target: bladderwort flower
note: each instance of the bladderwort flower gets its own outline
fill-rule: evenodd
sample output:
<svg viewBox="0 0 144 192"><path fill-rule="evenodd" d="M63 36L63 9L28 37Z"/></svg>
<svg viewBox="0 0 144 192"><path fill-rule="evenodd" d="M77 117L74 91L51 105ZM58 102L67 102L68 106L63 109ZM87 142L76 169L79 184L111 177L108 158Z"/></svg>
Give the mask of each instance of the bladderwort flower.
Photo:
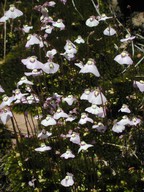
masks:
<svg viewBox="0 0 144 192"><path fill-rule="evenodd" d="M22 31L26 32L24 33L29 33L32 28L33 30L33 26L23 25Z"/></svg>
<svg viewBox="0 0 144 192"><path fill-rule="evenodd" d="M117 124L121 125L125 125L123 126L127 125L131 125L131 120L125 115L124 115L121 120L117 122Z"/></svg>
<svg viewBox="0 0 144 192"><path fill-rule="evenodd" d="M88 144L84 141L81 141L79 151L78 149L78 153L82 151L85 151L89 148L94 146L92 144Z"/></svg>
<svg viewBox="0 0 144 192"><path fill-rule="evenodd" d="M83 62L81 61L78 63L74 63L74 65L75 65L81 69L84 67Z"/></svg>
<svg viewBox="0 0 144 192"><path fill-rule="evenodd" d="M104 13L102 14L98 17L99 22L100 21L104 21L108 19L111 19L112 17L105 16L107 15Z"/></svg>
<svg viewBox="0 0 144 192"><path fill-rule="evenodd" d="M129 109L128 105L124 104L123 104L121 108L118 110L121 112L127 113L131 113L130 109Z"/></svg>
<svg viewBox="0 0 144 192"><path fill-rule="evenodd" d="M54 29L54 27L50 25L46 25L45 27L41 27L41 30L45 30L45 33L50 34L51 34L53 29Z"/></svg>
<svg viewBox="0 0 144 192"><path fill-rule="evenodd" d="M89 27L96 27L99 23L99 22L96 18L96 16L89 16L91 17L86 20L86 25Z"/></svg>
<svg viewBox="0 0 144 192"><path fill-rule="evenodd" d="M0 121L5 125L10 118L14 116L13 115L9 108L7 107L6 107L1 110L0 111Z"/></svg>
<svg viewBox="0 0 144 192"><path fill-rule="evenodd" d="M29 85L33 85L33 82L29 81L26 76L23 76L20 80L19 82L18 80L17 87L18 87L22 85L23 84Z"/></svg>
<svg viewBox="0 0 144 192"><path fill-rule="evenodd" d="M75 55L77 52L77 50L75 44L73 44L70 40L66 40L66 45L65 43L64 49L67 54L71 54Z"/></svg>
<svg viewBox="0 0 144 192"><path fill-rule="evenodd" d="M102 105L106 104L107 100L103 93L98 89L93 90L95 91L90 92L90 93L88 97L88 102L94 104L98 105Z"/></svg>
<svg viewBox="0 0 144 192"><path fill-rule="evenodd" d="M36 56L31 56L25 59L22 59L21 61L27 68L32 70L37 69L42 69L43 65L43 63L42 63L39 61L38 61Z"/></svg>
<svg viewBox="0 0 144 192"><path fill-rule="evenodd" d="M14 19L23 15L23 12L18 9L13 5L15 4L11 4L9 10L5 12L4 16L5 15L8 19Z"/></svg>
<svg viewBox="0 0 144 192"><path fill-rule="evenodd" d="M79 34L77 38L74 42L78 44L82 44L86 42L84 40Z"/></svg>
<svg viewBox="0 0 144 192"><path fill-rule="evenodd" d="M133 82L134 88L135 86L138 87L138 90L139 88L140 92L144 92L144 81L142 80L138 81L135 81Z"/></svg>
<svg viewBox="0 0 144 192"><path fill-rule="evenodd" d="M75 156L70 149L67 149L65 153L63 153L60 157L65 159L74 158L75 158Z"/></svg>
<svg viewBox="0 0 144 192"><path fill-rule="evenodd" d="M74 174L68 173L67 174L64 179L62 179L60 183L62 184L60 185L63 185L65 187L69 187L73 185L74 184L73 175Z"/></svg>
<svg viewBox="0 0 144 192"><path fill-rule="evenodd" d="M87 111L87 112L92 114L95 115L102 117L104 112L102 107L98 107L96 104L92 104L91 106L86 108L85 111Z"/></svg>
<svg viewBox="0 0 144 192"><path fill-rule="evenodd" d="M5 23L8 19L5 15L0 18L0 23Z"/></svg>
<svg viewBox="0 0 144 192"><path fill-rule="evenodd" d="M82 125L87 123L88 122L93 123L93 119L89 118L87 114L86 113L82 113L81 116L81 117L78 123Z"/></svg>
<svg viewBox="0 0 144 192"><path fill-rule="evenodd" d="M124 42L131 41L135 39L135 36L130 36L132 35L128 34L124 37L126 38L120 39L120 42Z"/></svg>
<svg viewBox="0 0 144 192"><path fill-rule="evenodd" d="M112 131L117 133L121 133L125 130L125 126L124 125L115 123L112 128Z"/></svg>
<svg viewBox="0 0 144 192"><path fill-rule="evenodd" d="M57 54L57 50L56 49L52 49L52 50L47 51L46 56L47 57L50 59L53 59L55 57L53 56Z"/></svg>
<svg viewBox="0 0 144 192"><path fill-rule="evenodd" d="M26 100L22 101L22 103L26 104L39 103L39 99L37 95L33 94L29 95L27 98L26 96Z"/></svg>
<svg viewBox="0 0 144 192"><path fill-rule="evenodd" d="M141 123L141 120L139 118L135 117L133 117L131 121L131 125L134 126L132 125L136 126L136 125Z"/></svg>
<svg viewBox="0 0 144 192"><path fill-rule="evenodd" d="M36 45L36 44L40 46L41 47L43 47L43 45L40 39L37 34L29 34L27 38L27 42L25 46L26 48L30 48L32 45Z"/></svg>
<svg viewBox="0 0 144 192"><path fill-rule="evenodd" d="M8 97L7 95L3 95L2 98L2 103L0 105L0 109L4 108L6 106L10 106L11 104L14 100L14 96Z"/></svg>
<svg viewBox="0 0 144 192"><path fill-rule="evenodd" d="M70 114L69 116L68 114L68 119L67 117L65 121L67 122L71 122L75 120L76 118L76 116Z"/></svg>
<svg viewBox="0 0 144 192"><path fill-rule="evenodd" d="M39 152L43 152L51 150L51 147L49 146L47 146L43 143L42 142L41 147L35 148L35 151Z"/></svg>
<svg viewBox="0 0 144 192"><path fill-rule="evenodd" d="M55 118L53 119L57 119L55 120L62 118L68 118L68 114L67 114L60 108L58 108L56 112L53 117Z"/></svg>
<svg viewBox="0 0 144 192"><path fill-rule="evenodd" d="M37 138L38 137L40 139L46 139L52 135L53 134L49 132L44 129L38 134Z"/></svg>
<svg viewBox="0 0 144 192"><path fill-rule="evenodd" d="M114 30L112 27L107 27L103 32L104 35L108 36L112 36L116 34L115 28Z"/></svg>
<svg viewBox="0 0 144 192"><path fill-rule="evenodd" d="M55 125L57 124L56 120L50 115L47 115L47 117L41 121L41 124L46 127L48 126Z"/></svg>
<svg viewBox="0 0 144 192"><path fill-rule="evenodd" d="M48 74L52 74L56 73L59 69L60 65L59 67L59 64L57 64L51 61L49 61L45 63L44 64L42 68L43 71Z"/></svg>
<svg viewBox="0 0 144 192"><path fill-rule="evenodd" d="M65 28L65 26L62 19L58 19L57 21L52 23L53 26L60 29L60 30L64 30Z"/></svg>
<svg viewBox="0 0 144 192"><path fill-rule="evenodd" d="M1 93L5 92L1 85L0 86L0 93Z"/></svg>
<svg viewBox="0 0 144 192"><path fill-rule="evenodd" d="M79 146L80 142L80 137L78 133L74 132L72 132L72 133L67 135L67 137L70 137L70 141L75 144L78 144Z"/></svg>
<svg viewBox="0 0 144 192"><path fill-rule="evenodd" d="M114 60L120 64L132 65L133 64L133 60L129 57L129 54L125 51L123 51L123 52L115 57Z"/></svg>
<svg viewBox="0 0 144 192"><path fill-rule="evenodd" d="M96 63L95 60L90 58L87 62L81 69L79 72L80 73L91 73L97 77L100 77L100 74L95 64Z"/></svg>
<svg viewBox="0 0 144 192"><path fill-rule="evenodd" d="M93 125L92 128L97 130L98 132L103 133L106 131L107 127L106 126L105 127L103 123L99 122L99 123Z"/></svg>
<svg viewBox="0 0 144 192"><path fill-rule="evenodd" d="M67 1L68 0L58 0L61 2L65 5Z"/></svg>
<svg viewBox="0 0 144 192"><path fill-rule="evenodd" d="M24 72L25 76L34 76L32 77L40 76L42 74L42 70L38 71L37 69L33 69L32 72Z"/></svg>
<svg viewBox="0 0 144 192"><path fill-rule="evenodd" d="M69 95L61 100L65 101L68 105L72 106L71 105L75 102L73 101L76 101L76 98L72 95Z"/></svg>
<svg viewBox="0 0 144 192"><path fill-rule="evenodd" d="M83 100L88 100L89 94L91 93L90 89L85 89L83 94L81 95L80 99Z"/></svg>
<svg viewBox="0 0 144 192"><path fill-rule="evenodd" d="M21 93L20 89L17 89L13 91L14 95L15 93L14 100L21 100L27 95L29 94L27 93L23 93L25 94Z"/></svg>

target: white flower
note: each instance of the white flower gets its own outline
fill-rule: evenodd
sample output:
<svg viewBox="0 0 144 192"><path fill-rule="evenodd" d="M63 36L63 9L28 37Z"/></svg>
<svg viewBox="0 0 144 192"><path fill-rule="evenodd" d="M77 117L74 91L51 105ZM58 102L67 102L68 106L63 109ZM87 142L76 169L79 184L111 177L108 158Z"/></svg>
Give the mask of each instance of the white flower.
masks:
<svg viewBox="0 0 144 192"><path fill-rule="evenodd" d="M129 56L127 52L123 51L123 52L115 57L114 60L120 64L125 64L129 65L133 64L133 61Z"/></svg>
<svg viewBox="0 0 144 192"><path fill-rule="evenodd" d="M41 75L42 74L42 70L38 71L37 69L33 69L32 72L25 72L24 74L27 76L31 76L35 77Z"/></svg>
<svg viewBox="0 0 144 192"><path fill-rule="evenodd" d="M103 93L98 89L97 89L93 91L89 94L88 99L88 101L93 104L99 105L103 104L104 105L107 101L107 100Z"/></svg>
<svg viewBox="0 0 144 192"><path fill-rule="evenodd" d="M87 124L85 123L89 122L93 123L93 119L89 118L86 113L82 113L81 116L81 118L78 123L84 125L82 124Z"/></svg>
<svg viewBox="0 0 144 192"><path fill-rule="evenodd" d="M122 42L133 41L131 40L135 39L135 36L131 36L130 34L127 34L125 38L120 40Z"/></svg>
<svg viewBox="0 0 144 192"><path fill-rule="evenodd" d="M54 119L67 118L68 118L68 114L67 114L60 108L58 108L56 112L53 117L54 117Z"/></svg>
<svg viewBox="0 0 144 192"><path fill-rule="evenodd" d="M17 87L23 84L32 85L33 85L33 82L29 81L26 76L23 76L17 84Z"/></svg>
<svg viewBox="0 0 144 192"><path fill-rule="evenodd" d="M33 26L24 25L22 29L25 33L29 33L30 29L33 29Z"/></svg>
<svg viewBox="0 0 144 192"><path fill-rule="evenodd" d="M103 116L103 108L102 107L98 107L96 104L92 104L91 107L88 107L84 110L92 114L100 116Z"/></svg>
<svg viewBox="0 0 144 192"><path fill-rule="evenodd" d="M104 35L108 36L112 36L116 34L115 28L114 30L112 27L107 27L103 32Z"/></svg>
<svg viewBox="0 0 144 192"><path fill-rule="evenodd" d="M99 18L99 21L104 21L108 19L111 19L113 17L107 17L106 14L103 13Z"/></svg>
<svg viewBox="0 0 144 192"><path fill-rule="evenodd" d="M0 93L1 93L5 92L1 85L0 86Z"/></svg>
<svg viewBox="0 0 144 192"><path fill-rule="evenodd" d="M82 61L78 62L80 63L74 63L74 65L78 66L81 70L84 66Z"/></svg>
<svg viewBox="0 0 144 192"><path fill-rule="evenodd" d="M98 132L100 132L104 133L106 131L107 127L102 124L104 123L99 122L99 123L92 126L93 129L97 129Z"/></svg>
<svg viewBox="0 0 144 192"><path fill-rule="evenodd" d="M141 122L141 120L139 118L135 117L133 117L131 121L131 125L134 125L135 126Z"/></svg>
<svg viewBox="0 0 144 192"><path fill-rule="evenodd" d="M23 13L19 10L12 4L11 3L9 10L5 12L5 14L4 15L8 18L14 19L23 15Z"/></svg>
<svg viewBox="0 0 144 192"><path fill-rule="evenodd" d="M100 75L98 70L95 64L95 61L93 59L89 59L87 63L83 66L79 72L80 73L92 73L93 74L97 77L101 76Z"/></svg>
<svg viewBox="0 0 144 192"><path fill-rule="evenodd" d="M47 57L52 59L55 54L57 53L56 49L52 49L52 50L47 51L46 56Z"/></svg>
<svg viewBox="0 0 144 192"><path fill-rule="evenodd" d="M10 18L7 18L4 14L4 16L0 18L0 22L4 23L5 22Z"/></svg>
<svg viewBox="0 0 144 192"><path fill-rule="evenodd" d="M71 150L70 149L66 149L68 150L59 157L61 157L65 159L74 158L75 158L75 155L73 155Z"/></svg>
<svg viewBox="0 0 144 192"><path fill-rule="evenodd" d="M29 69L35 70L36 69L42 69L43 65L43 63L42 63L39 61L38 61L36 56L32 56L25 59L22 59L21 62L25 65L27 65L25 66Z"/></svg>
<svg viewBox="0 0 144 192"><path fill-rule="evenodd" d="M35 151L40 152L48 151L52 149L51 148L50 146L46 146L45 144L41 144L41 147L35 148Z"/></svg>
<svg viewBox="0 0 144 192"><path fill-rule="evenodd" d="M42 69L45 73L49 74L53 74L57 72L59 69L59 64L57 64L51 61L49 61L43 65Z"/></svg>
<svg viewBox="0 0 144 192"><path fill-rule="evenodd" d="M65 98L63 98L63 101L66 101L68 105L70 105L71 106L76 99L76 98L73 97L73 95L69 95Z"/></svg>
<svg viewBox="0 0 144 192"><path fill-rule="evenodd" d="M65 29L65 26L62 19L58 19L57 21L52 23L53 26L61 29L61 30Z"/></svg>
<svg viewBox="0 0 144 192"><path fill-rule="evenodd" d="M123 116L121 120L117 122L117 124L121 125L125 125L123 126L127 125L131 125L131 122L129 118L125 115L126 116Z"/></svg>
<svg viewBox="0 0 144 192"><path fill-rule="evenodd" d="M43 121L42 119L41 123L43 126L47 126L56 125L56 121L55 120L51 115L47 115L47 116Z"/></svg>
<svg viewBox="0 0 144 192"><path fill-rule="evenodd" d="M119 108L119 111L127 113L130 113L131 112L127 105L125 104L123 104L121 108L120 110Z"/></svg>
<svg viewBox="0 0 144 192"><path fill-rule="evenodd" d="M89 27L94 27L98 25L99 23L99 22L96 18L95 16L91 16L90 18L86 20L86 25Z"/></svg>
<svg viewBox="0 0 144 192"><path fill-rule="evenodd" d="M85 89L84 93L81 95L80 99L83 100L88 100L88 99L90 92L91 94L90 89Z"/></svg>
<svg viewBox="0 0 144 192"><path fill-rule="evenodd" d="M78 133L73 132L70 136L69 134L70 140L71 142L75 144L78 144L79 146L80 142L80 137Z"/></svg>
<svg viewBox="0 0 144 192"><path fill-rule="evenodd" d="M117 123L113 125L112 130L113 131L117 133L120 133L124 131L125 130L125 126L121 124L117 124Z"/></svg>
<svg viewBox="0 0 144 192"><path fill-rule="evenodd" d="M90 144L85 143L87 142L82 141L80 144L80 149L79 147L78 153L83 150L85 151L89 148L94 146Z"/></svg>
<svg viewBox="0 0 144 192"><path fill-rule="evenodd" d="M32 45L38 44L41 48L42 45L40 44L42 43L39 37L35 34L31 35L33 34L29 34L27 38L27 42L25 46L27 48L28 48Z"/></svg>
<svg viewBox="0 0 144 192"><path fill-rule="evenodd" d="M10 106L11 104L14 100L15 99L14 96L10 97L6 96L8 95L3 95L2 99L3 97L2 102L0 105L0 109L1 109L6 106Z"/></svg>
<svg viewBox="0 0 144 192"><path fill-rule="evenodd" d="M46 139L52 135L53 134L43 129L38 135L38 138L41 139Z"/></svg>
<svg viewBox="0 0 144 192"><path fill-rule="evenodd" d="M0 111L0 118L1 122L5 125L10 118L14 116L13 115L11 111L7 108L4 108L4 109Z"/></svg>
<svg viewBox="0 0 144 192"><path fill-rule="evenodd" d="M78 44L85 43L84 39L79 35L75 41L73 42L76 42Z"/></svg>
<svg viewBox="0 0 144 192"><path fill-rule="evenodd" d="M75 116L71 115L69 115L66 120L67 122L71 122L75 120L77 118Z"/></svg>
<svg viewBox="0 0 144 192"><path fill-rule="evenodd" d="M134 81L133 85L135 86L136 85L141 92L144 92L144 81L142 80L138 81Z"/></svg>
<svg viewBox="0 0 144 192"><path fill-rule="evenodd" d="M74 174L68 173L67 172L67 176L61 181L61 185L63 185L65 187L69 187L73 185L74 184L73 175Z"/></svg>

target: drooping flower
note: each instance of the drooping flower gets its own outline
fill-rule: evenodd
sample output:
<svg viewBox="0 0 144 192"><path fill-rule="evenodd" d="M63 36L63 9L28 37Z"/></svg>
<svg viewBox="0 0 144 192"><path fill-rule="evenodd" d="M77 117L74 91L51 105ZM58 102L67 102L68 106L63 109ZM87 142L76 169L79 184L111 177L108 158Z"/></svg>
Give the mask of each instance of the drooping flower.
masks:
<svg viewBox="0 0 144 192"><path fill-rule="evenodd" d="M98 107L96 104L92 104L91 107L88 107L84 110L92 114L100 116L104 116L103 115L104 112L102 107Z"/></svg>
<svg viewBox="0 0 144 192"><path fill-rule="evenodd" d="M32 85L33 85L33 82L29 81L26 76L23 76L17 84L17 88L18 87L23 84Z"/></svg>
<svg viewBox="0 0 144 192"><path fill-rule="evenodd" d="M103 15L102 13L98 19L100 21L104 21L108 19L111 19L112 17L105 16L107 15L103 13Z"/></svg>
<svg viewBox="0 0 144 192"><path fill-rule="evenodd" d="M84 39L79 35L75 41L74 42L78 44L80 44L83 43L81 44L85 43Z"/></svg>
<svg viewBox="0 0 144 192"><path fill-rule="evenodd" d="M92 59L90 58L87 63L83 66L79 72L80 73L92 73L93 74L97 77L101 76L100 75L98 70L95 64L95 63L94 59Z"/></svg>
<svg viewBox="0 0 144 192"><path fill-rule="evenodd" d="M105 127L103 123L99 122L98 124L94 124L92 127L93 129L97 129L98 132L103 133L106 131L107 127L106 126Z"/></svg>
<svg viewBox="0 0 144 192"><path fill-rule="evenodd" d="M52 135L53 134L43 129L38 135L38 138L41 139L46 139Z"/></svg>
<svg viewBox="0 0 144 192"><path fill-rule="evenodd" d="M93 104L99 105L103 104L104 105L107 101L107 100L103 93L98 89L97 89L93 91L89 94L88 99L88 101Z"/></svg>
<svg viewBox="0 0 144 192"><path fill-rule="evenodd" d="M33 29L33 26L23 25L23 26L22 30L26 33L29 33L30 30Z"/></svg>
<svg viewBox="0 0 144 192"><path fill-rule="evenodd" d="M107 27L103 32L104 35L108 36L112 36L116 34L115 28L114 30L112 27Z"/></svg>
<svg viewBox="0 0 144 192"><path fill-rule="evenodd" d="M65 153L63 153L60 157L65 159L74 158L75 158L75 156L70 149L67 149Z"/></svg>
<svg viewBox="0 0 144 192"><path fill-rule="evenodd" d="M48 151L52 149L51 148L50 146L46 146L43 142L41 145L41 147L35 148L35 151L40 152Z"/></svg>
<svg viewBox="0 0 144 192"><path fill-rule="evenodd" d="M113 131L117 133L121 133L125 130L125 126L124 125L115 123L112 128L112 132Z"/></svg>
<svg viewBox="0 0 144 192"><path fill-rule="evenodd" d="M72 106L70 105L72 105L75 100L76 102L76 98L72 95L68 95L67 97L63 98L63 101L66 101L68 105Z"/></svg>
<svg viewBox="0 0 144 192"><path fill-rule="evenodd" d="M9 108L3 108L0 112L0 121L5 125L10 118L14 116L13 115Z"/></svg>
<svg viewBox="0 0 144 192"><path fill-rule="evenodd" d="M48 74L52 74L56 73L59 69L59 64L57 64L51 61L49 61L45 63L42 68L43 71Z"/></svg>
<svg viewBox="0 0 144 192"><path fill-rule="evenodd" d="M46 56L47 57L50 59L53 59L54 55L57 53L56 49L52 49L52 50L47 51Z"/></svg>
<svg viewBox="0 0 144 192"><path fill-rule="evenodd" d="M125 125L123 126L127 125L131 125L131 120L125 115L124 115L121 120L117 122L117 124L121 125Z"/></svg>
<svg viewBox="0 0 144 192"><path fill-rule="evenodd" d="M0 86L0 93L1 93L5 92L1 85Z"/></svg>
<svg viewBox="0 0 144 192"><path fill-rule="evenodd" d="M86 20L86 25L89 27L94 27L98 25L99 23L99 22L96 18L95 16L92 16Z"/></svg>
<svg viewBox="0 0 144 192"><path fill-rule="evenodd" d="M27 38L27 42L25 46L27 48L28 48L32 45L39 44L37 45L41 45L41 43L40 38L36 35L38 34L32 34L34 35L30 34L29 34Z"/></svg>
<svg viewBox="0 0 144 192"><path fill-rule="evenodd" d="M8 19L11 18L9 19L14 19L23 15L23 12L18 9L12 4L11 3L9 10L5 12L4 16L5 15Z"/></svg>
<svg viewBox="0 0 144 192"><path fill-rule="evenodd" d="M57 21L52 23L53 26L59 28L61 29L59 30L64 30L65 28L65 26L62 19L58 19Z"/></svg>
<svg viewBox="0 0 144 192"><path fill-rule="evenodd" d="M0 109L4 108L6 106L10 106L11 104L14 100L14 96L8 97L7 95L3 95L2 98L2 103L0 105Z"/></svg>
<svg viewBox="0 0 144 192"><path fill-rule="evenodd" d="M65 187L69 187L73 185L74 184L73 175L74 174L68 173L67 172L67 176L61 181L61 185L63 185Z"/></svg>
<svg viewBox="0 0 144 192"><path fill-rule="evenodd" d="M43 65L43 63L42 63L39 61L38 61L36 56L32 56L25 59L22 59L21 62L25 65L26 65L27 68L32 70L37 69L42 69Z"/></svg>
<svg viewBox="0 0 144 192"><path fill-rule="evenodd" d="M135 86L136 85L141 92L144 92L144 81L142 80L138 81L134 81L133 85Z"/></svg>
<svg viewBox="0 0 144 192"><path fill-rule="evenodd" d="M86 113L82 113L81 116L81 117L78 123L84 125L82 124L87 124L85 123L89 122L93 123L93 119L89 118L87 114Z"/></svg>
<svg viewBox="0 0 144 192"><path fill-rule="evenodd" d="M80 142L80 137L78 133L73 132L73 133L68 135L69 138L70 136L70 141L75 144L78 144L79 146Z"/></svg>
<svg viewBox="0 0 144 192"><path fill-rule="evenodd" d="M133 60L131 59L126 51L123 51L123 52L115 57L114 60L120 64L124 64L129 65L133 64Z"/></svg>
<svg viewBox="0 0 144 192"><path fill-rule="evenodd" d="M78 153L83 150L85 151L89 148L94 146L90 144L88 144L84 141L81 141L79 151L78 149Z"/></svg>
<svg viewBox="0 0 144 192"><path fill-rule="evenodd" d="M47 115L47 117L41 121L41 123L42 125L47 127L48 126L52 125L56 125L57 122L55 120L51 115Z"/></svg>
<svg viewBox="0 0 144 192"><path fill-rule="evenodd" d="M85 89L84 93L81 95L80 99L83 100L88 100L88 99L90 92L91 94L90 89Z"/></svg>
<svg viewBox="0 0 144 192"><path fill-rule="evenodd" d="M35 77L41 75L42 74L42 70L38 71L37 69L33 69L32 72L25 72L24 74L27 76L31 76Z"/></svg>
<svg viewBox="0 0 144 192"><path fill-rule="evenodd" d="M68 118L68 114L67 114L60 108L58 108L56 112L53 117L55 118L53 119L57 119L55 120L62 118Z"/></svg>
<svg viewBox="0 0 144 192"><path fill-rule="evenodd" d="M130 34L127 34L126 37L120 40L122 42L133 41L131 40L135 39L135 36L131 36Z"/></svg>
<svg viewBox="0 0 144 192"><path fill-rule="evenodd" d="M130 113L131 112L128 106L129 105L123 104L121 108L120 107L119 111L127 113Z"/></svg>

